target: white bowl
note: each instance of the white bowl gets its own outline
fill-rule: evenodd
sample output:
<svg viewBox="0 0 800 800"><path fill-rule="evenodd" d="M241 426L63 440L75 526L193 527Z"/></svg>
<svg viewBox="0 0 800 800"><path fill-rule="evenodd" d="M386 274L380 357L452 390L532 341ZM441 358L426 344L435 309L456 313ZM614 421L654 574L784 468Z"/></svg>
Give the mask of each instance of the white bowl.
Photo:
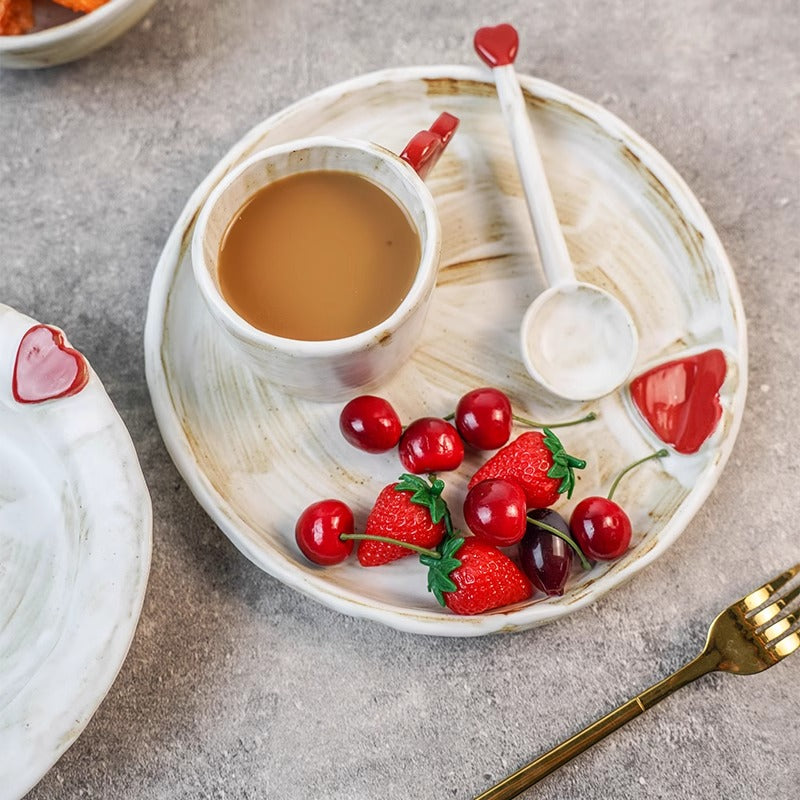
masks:
<svg viewBox="0 0 800 800"><path fill-rule="evenodd" d="M142 19L154 4L156 0L110 0L107 4L89 13L65 23L26 34L14 36L0 36L0 68L22 69L49 67L81 58L108 44Z"/></svg>

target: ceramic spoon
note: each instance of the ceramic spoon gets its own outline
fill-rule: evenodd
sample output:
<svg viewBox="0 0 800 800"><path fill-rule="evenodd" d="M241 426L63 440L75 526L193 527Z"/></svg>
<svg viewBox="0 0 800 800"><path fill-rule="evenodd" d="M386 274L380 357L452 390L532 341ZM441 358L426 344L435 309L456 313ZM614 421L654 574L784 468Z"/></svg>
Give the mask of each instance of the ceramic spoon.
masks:
<svg viewBox="0 0 800 800"><path fill-rule="evenodd" d="M629 375L637 355L638 336L630 315L620 301L601 288L577 280L549 188L527 109L514 67L518 46L518 34L510 24L478 29L473 42L477 53L492 70L503 114L511 140L548 287L527 309L521 327L522 357L531 377L551 392L565 399L580 401L602 397L619 387Z"/></svg>

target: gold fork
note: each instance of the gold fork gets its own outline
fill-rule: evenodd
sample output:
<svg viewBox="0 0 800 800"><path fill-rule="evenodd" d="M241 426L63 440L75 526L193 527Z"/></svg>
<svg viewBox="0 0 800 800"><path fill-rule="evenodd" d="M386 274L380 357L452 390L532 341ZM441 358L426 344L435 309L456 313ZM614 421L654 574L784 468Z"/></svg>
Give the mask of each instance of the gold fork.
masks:
<svg viewBox="0 0 800 800"><path fill-rule="evenodd" d="M608 735L678 689L712 671L722 671L737 674L754 674L769 668L800 647L800 628L791 630L800 618L800 609L786 614L785 608L800 595L800 583L789 591L780 592L800 571L800 564L796 564L721 612L711 624L704 649L698 656L671 675L643 692L474 798L474 800L510 800Z"/></svg>

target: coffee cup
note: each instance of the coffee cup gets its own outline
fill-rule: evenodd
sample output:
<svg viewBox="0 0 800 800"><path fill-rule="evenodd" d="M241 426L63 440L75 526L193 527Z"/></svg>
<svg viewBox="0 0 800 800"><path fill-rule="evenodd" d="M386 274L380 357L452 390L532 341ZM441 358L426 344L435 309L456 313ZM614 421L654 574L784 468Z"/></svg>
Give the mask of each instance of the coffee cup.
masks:
<svg viewBox="0 0 800 800"><path fill-rule="evenodd" d="M429 130L418 132L399 155L371 142L328 136L299 139L260 151L231 171L214 189L201 209L193 234L191 256L195 280L209 310L227 338L233 353L252 370L288 393L316 401L337 401L376 386L405 362L412 353L424 324L437 276L441 250L441 231L435 202L424 181L454 134L459 120L445 112L439 116ZM224 293L220 277L220 251L231 225L258 192L293 175L324 172L345 173L363 178L387 194L401 210L418 240L418 265L396 307L387 316L364 330L333 338L310 339L276 334L253 325ZM263 269L282 269L281 264L269 263Z"/></svg>

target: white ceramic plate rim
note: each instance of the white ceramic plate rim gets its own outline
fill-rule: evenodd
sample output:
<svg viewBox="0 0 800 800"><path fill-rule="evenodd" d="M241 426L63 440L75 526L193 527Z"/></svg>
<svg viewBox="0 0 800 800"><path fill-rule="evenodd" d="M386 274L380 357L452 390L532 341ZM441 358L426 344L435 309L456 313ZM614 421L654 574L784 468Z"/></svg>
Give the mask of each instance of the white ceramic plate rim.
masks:
<svg viewBox="0 0 800 800"><path fill-rule="evenodd" d="M112 429L117 453L102 452L103 463L96 464L96 473L107 478L101 467L111 459L119 458L129 479L125 487L116 487L120 495L124 492L127 503L115 502L113 520L108 511L98 517L97 534L91 538L91 553L82 560L88 570L96 569L100 561L109 560L118 561L117 544L122 536L131 538L130 549L137 554L136 582L128 596L121 597L118 582L110 582L111 595L107 594L108 606L118 608L118 613L106 628L117 637L113 642L105 639L100 650L86 653L80 685L92 685L91 698L75 700L69 686L70 676L61 674L62 663L58 655L74 646L74 641L63 635L31 678L9 704L9 709L19 702L18 698L51 682L60 685L60 705L54 710L48 709L51 718L26 719L17 725L2 728L3 741L0 745L0 793L5 797L21 797L34 786L78 738L102 702L115 680L126 658L141 615L150 568L152 543L152 504L134 446L126 427L96 374L90 367L90 382L72 401L71 417L81 413L81 395L86 392L92 396L92 410L100 406L102 420L94 423L100 435ZM24 741L38 735L48 744L32 753L22 750L28 760L14 761L13 770L6 771L1 757L11 751L14 734L21 726L20 736ZM122 521L130 507L136 508L142 524L136 526ZM0 303L0 309L6 309L32 326L38 322ZM84 508L91 504L93 494L83 491L78 498ZM69 602L74 602L74 589ZM88 488L80 481L80 489Z"/></svg>
<svg viewBox="0 0 800 800"><path fill-rule="evenodd" d="M253 149L270 128L297 110L381 83L445 79L490 83L489 71L455 64L387 69L371 73L322 89L277 112L250 130L227 153L191 195L169 237L153 276L144 339L147 380L159 429L175 465L206 512L244 555L277 579L336 610L354 617L372 619L410 633L449 636L471 636L529 628L564 616L590 604L655 560L676 540L709 496L731 453L743 416L747 382L747 341L743 306L731 265L710 220L685 182L656 150L617 117L599 105L547 81L520 74L521 87L535 96L565 104L596 123L610 136L624 143L662 184L685 217L698 229L724 274L736 320L739 380L731 401L731 425L715 459L661 531L653 548L618 569L612 568L596 580L582 596L567 605L546 600L503 613L460 617L446 612L401 610L380 600L367 600L341 587L331 587L323 578L301 572L287 556L258 546L237 523L232 507L213 487L197 464L173 406L162 360L163 326L181 240L213 188L230 168Z"/></svg>

